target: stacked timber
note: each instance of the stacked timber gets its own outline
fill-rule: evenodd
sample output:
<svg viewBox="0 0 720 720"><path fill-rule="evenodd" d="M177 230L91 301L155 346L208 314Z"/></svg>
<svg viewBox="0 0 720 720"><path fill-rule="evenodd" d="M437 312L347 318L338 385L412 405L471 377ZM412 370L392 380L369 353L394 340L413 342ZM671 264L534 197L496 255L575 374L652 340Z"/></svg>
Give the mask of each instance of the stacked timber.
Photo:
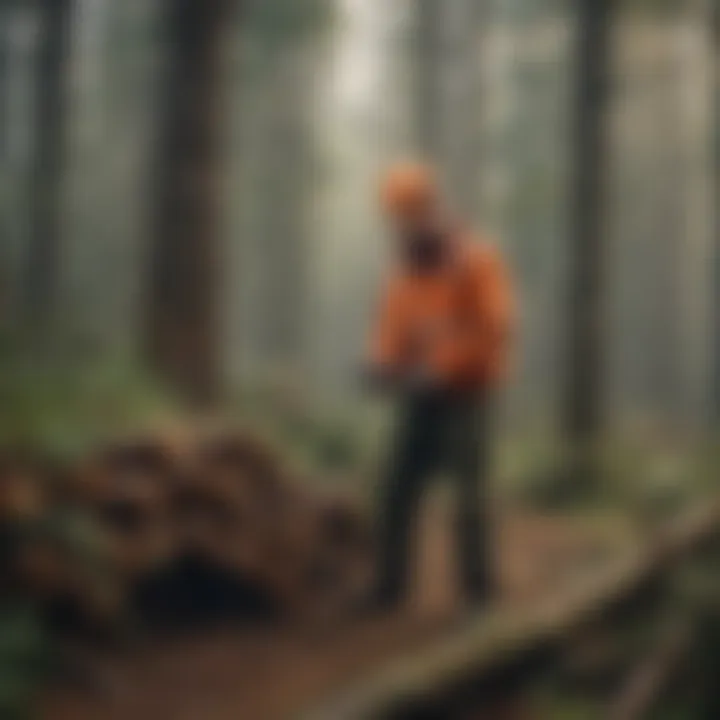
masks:
<svg viewBox="0 0 720 720"><path fill-rule="evenodd" d="M102 449L78 465L60 470L46 465L6 460L0 468L0 530L3 536L2 579L4 591L34 598L53 608L73 604L73 612L89 624L110 623L127 616L150 625L253 615L300 617L341 608L357 591L369 569L368 534L365 520L354 500L316 489L316 485L296 479L266 446L240 432L133 438ZM78 548L63 539L57 526L73 529Z"/></svg>
<svg viewBox="0 0 720 720"><path fill-rule="evenodd" d="M5 456L0 463L0 535L2 546L0 554L0 600L19 600L36 605L59 629L94 630L106 627L120 611L121 595L118 581L113 575L106 539L98 526L94 526L90 518L81 512L74 501L75 488L70 480L71 474L59 471L50 464L18 456L12 457Z"/></svg>

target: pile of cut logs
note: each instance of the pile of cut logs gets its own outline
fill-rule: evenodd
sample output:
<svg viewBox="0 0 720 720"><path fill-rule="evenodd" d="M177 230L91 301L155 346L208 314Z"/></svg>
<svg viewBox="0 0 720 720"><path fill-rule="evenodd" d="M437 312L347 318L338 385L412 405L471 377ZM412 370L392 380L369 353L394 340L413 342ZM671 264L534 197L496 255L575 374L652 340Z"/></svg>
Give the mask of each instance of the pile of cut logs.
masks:
<svg viewBox="0 0 720 720"><path fill-rule="evenodd" d="M3 551L0 560L0 594L34 600L65 626L79 622L87 626L107 626L122 617L157 624L253 616L302 617L339 610L359 591L369 572L369 532L357 502L292 477L265 445L239 432L196 433L180 438L144 437L115 444L66 469L18 456L6 456L0 465L0 531Z"/></svg>

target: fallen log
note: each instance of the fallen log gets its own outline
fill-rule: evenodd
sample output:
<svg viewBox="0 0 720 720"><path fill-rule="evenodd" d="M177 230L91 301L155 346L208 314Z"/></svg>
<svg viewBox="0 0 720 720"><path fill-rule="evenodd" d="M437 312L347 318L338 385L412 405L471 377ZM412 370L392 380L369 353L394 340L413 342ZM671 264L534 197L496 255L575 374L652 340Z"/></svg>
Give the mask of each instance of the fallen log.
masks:
<svg viewBox="0 0 720 720"><path fill-rule="evenodd" d="M677 670L690 645L691 631L689 627L683 625L675 628L662 641L652 654L641 663L633 672L619 694L611 703L606 715L607 720L643 720L657 704L669 680Z"/></svg>
<svg viewBox="0 0 720 720"><path fill-rule="evenodd" d="M573 588L527 612L496 608L447 637L426 648L422 654L394 660L365 681L307 713L307 720L371 720L424 717L450 718L458 707L482 707L517 692L527 680L545 669L553 656L577 631L606 616L645 589L684 559L720 535L720 502L716 501L689 513L650 542L577 583Z"/></svg>

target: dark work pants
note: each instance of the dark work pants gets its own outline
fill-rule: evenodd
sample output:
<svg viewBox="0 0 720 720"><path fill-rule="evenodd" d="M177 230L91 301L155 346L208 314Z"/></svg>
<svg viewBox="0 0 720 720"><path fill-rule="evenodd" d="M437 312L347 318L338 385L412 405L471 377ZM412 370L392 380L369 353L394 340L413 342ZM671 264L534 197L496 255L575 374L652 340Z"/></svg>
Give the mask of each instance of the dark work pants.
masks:
<svg viewBox="0 0 720 720"><path fill-rule="evenodd" d="M456 531L463 586L468 599L482 603L491 594L493 581L490 563L490 525L488 516L489 428L490 401L485 393L442 390L405 399L400 409L395 438L382 489L383 495L380 523L379 592L386 600L398 602L407 590L410 554L419 503L431 474L442 470L450 475L456 487Z"/></svg>

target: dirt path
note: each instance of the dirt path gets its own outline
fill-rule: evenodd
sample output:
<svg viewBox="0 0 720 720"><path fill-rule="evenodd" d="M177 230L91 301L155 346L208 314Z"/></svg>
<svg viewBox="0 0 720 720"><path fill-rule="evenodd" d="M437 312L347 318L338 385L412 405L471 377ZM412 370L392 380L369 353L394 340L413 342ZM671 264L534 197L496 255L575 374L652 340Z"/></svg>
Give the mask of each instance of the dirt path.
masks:
<svg viewBox="0 0 720 720"><path fill-rule="evenodd" d="M307 629L255 628L169 642L137 650L132 656L109 662L109 674L116 692L104 700L57 695L47 698L42 720L272 720L291 717L301 709L350 682L393 653L420 650L426 641L461 623L463 616L455 586L448 509L438 502L425 514L418 576L407 608L394 616L331 627ZM498 527L500 565L505 602L521 604L535 601L542 592L556 591L559 584L571 582L576 569L620 551L626 536L616 524L595 525L580 521L514 513L503 518Z"/></svg>

